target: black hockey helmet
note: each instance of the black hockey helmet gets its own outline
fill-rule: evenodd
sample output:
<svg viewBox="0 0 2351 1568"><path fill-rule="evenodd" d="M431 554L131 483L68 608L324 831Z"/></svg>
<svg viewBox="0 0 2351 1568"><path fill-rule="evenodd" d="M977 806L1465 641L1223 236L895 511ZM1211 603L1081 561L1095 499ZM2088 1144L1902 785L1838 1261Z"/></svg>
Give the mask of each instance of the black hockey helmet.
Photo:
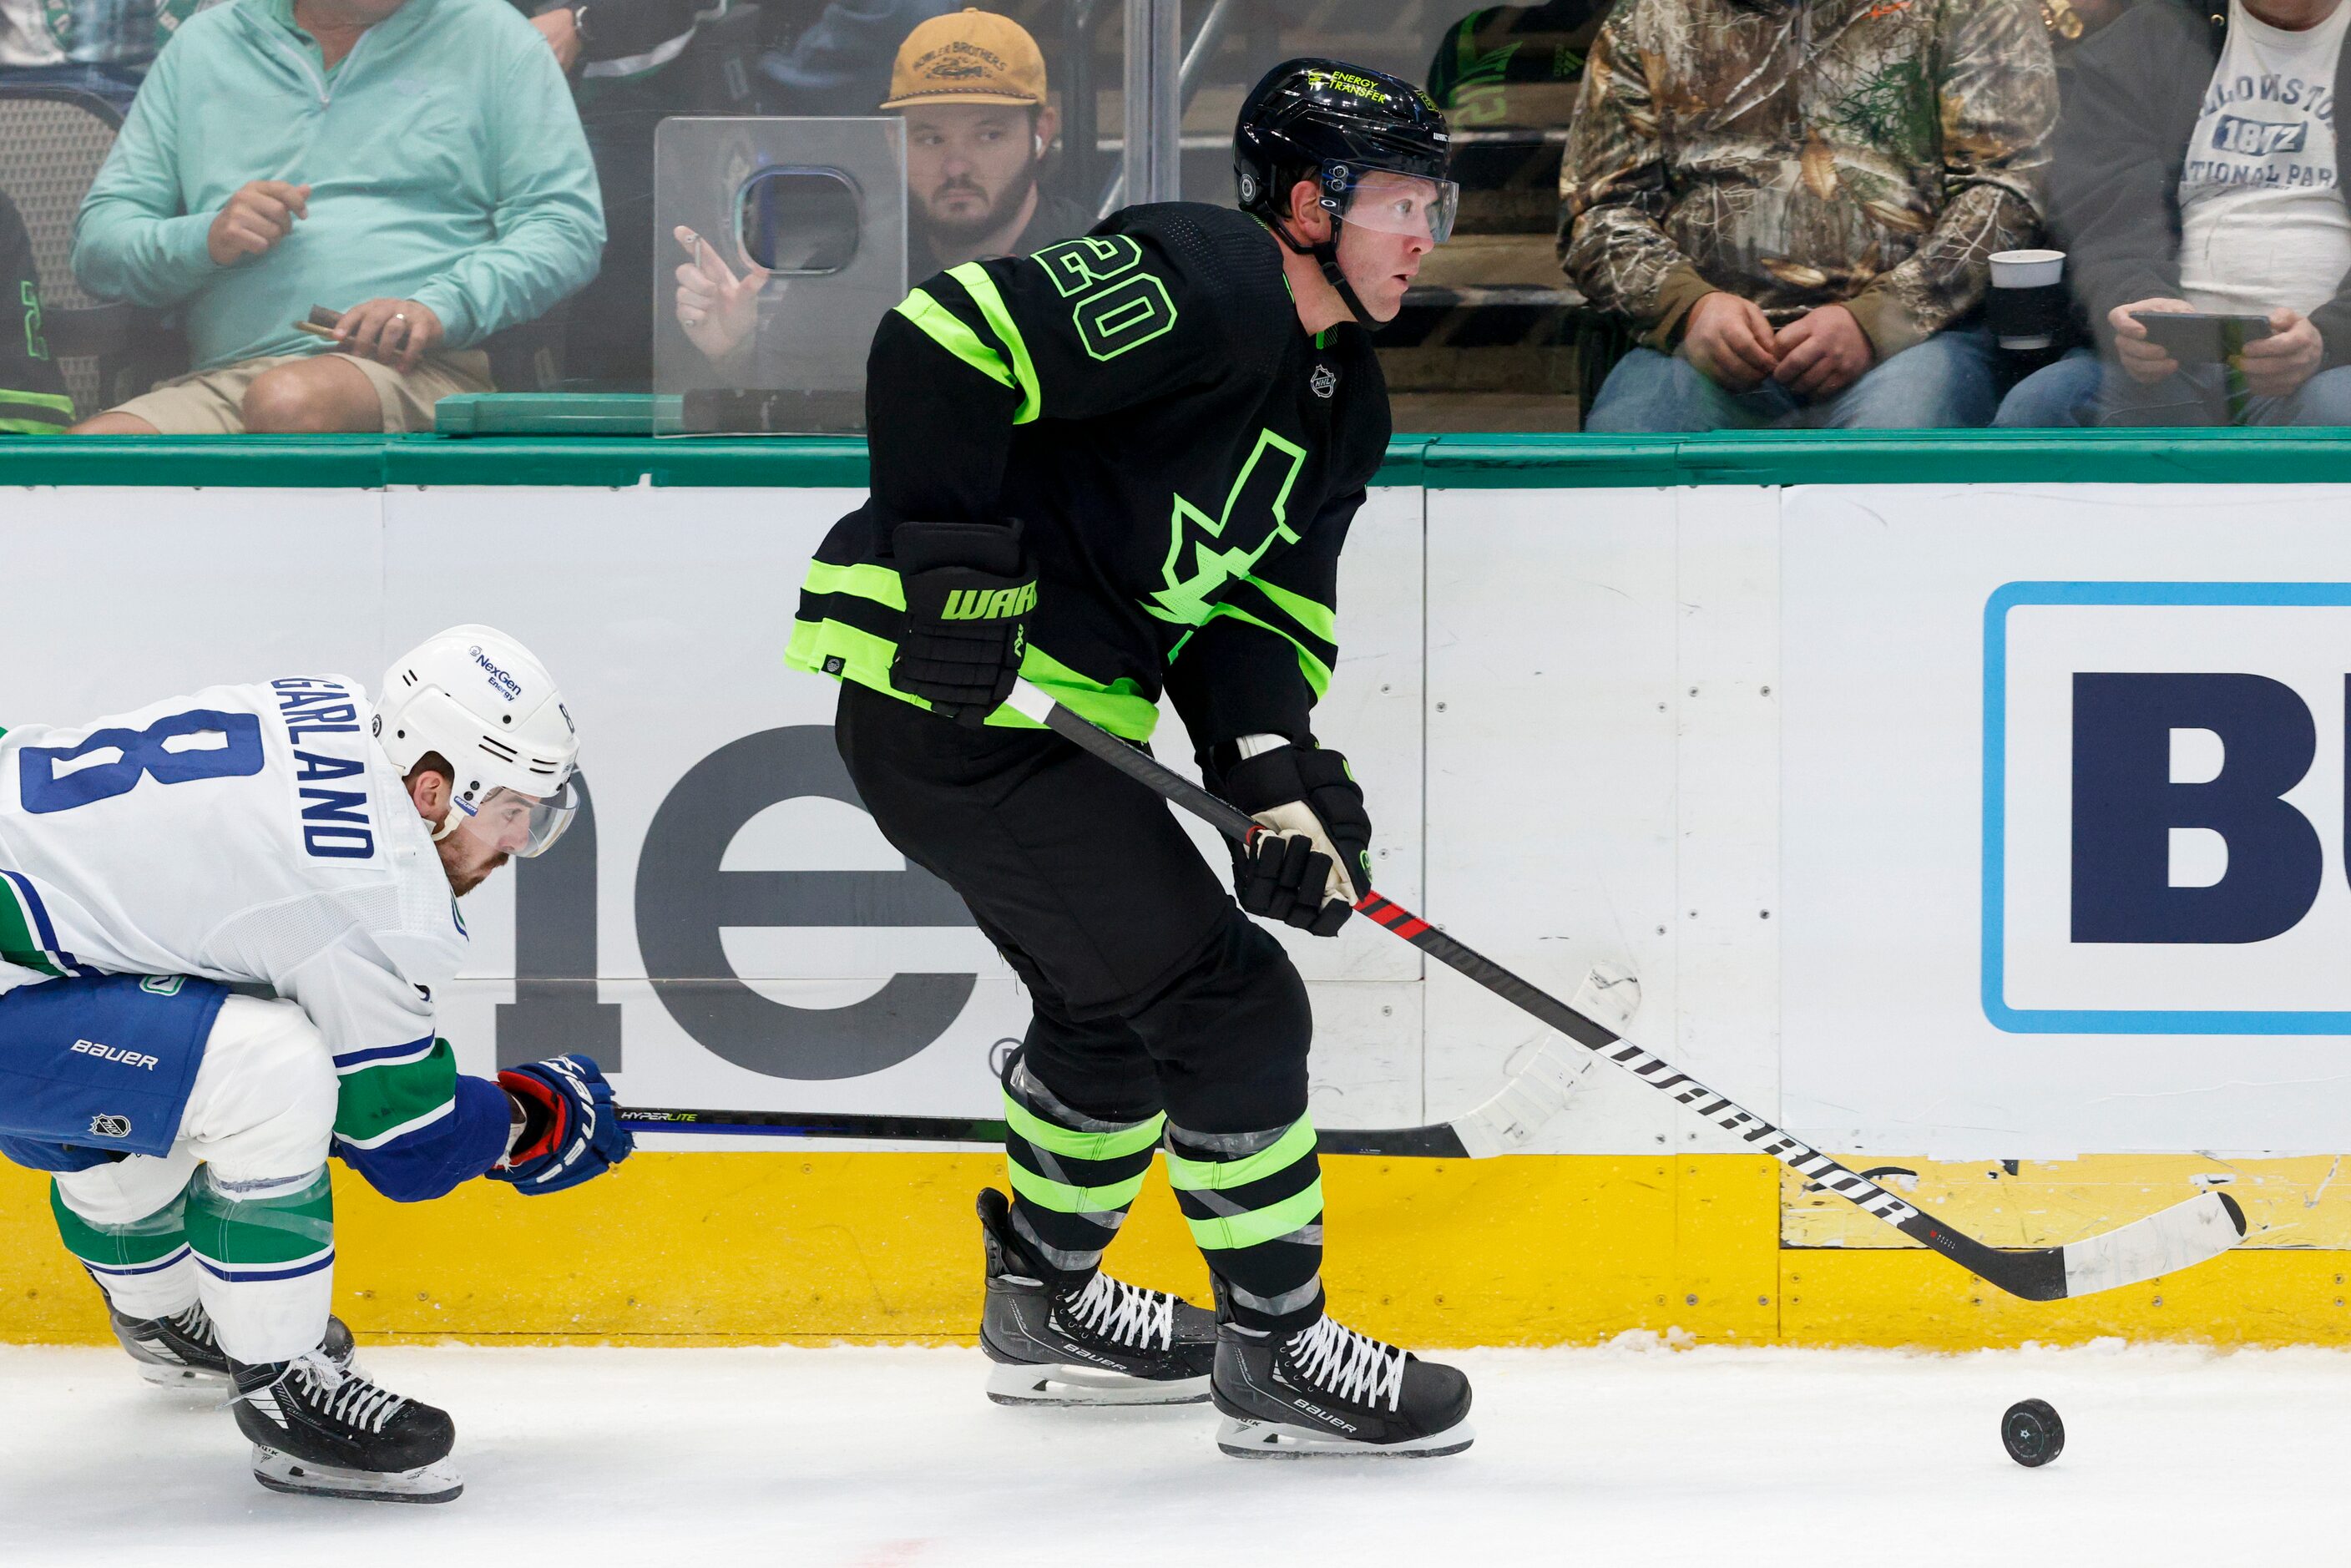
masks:
<svg viewBox="0 0 2351 1568"><path fill-rule="evenodd" d="M1233 142L1240 209L1258 214L1292 251L1313 256L1358 320L1365 315L1336 264L1336 229L1332 241L1310 247L1290 235L1288 220L1289 193L1301 178L1316 181L1320 204L1334 219L1384 229L1401 226L1371 210L1354 211L1357 188L1365 173L1387 172L1429 181L1437 187L1429 203L1405 218L1416 231L1425 225L1433 244L1448 238L1458 202L1458 188L1448 177L1449 141L1445 118L1428 94L1400 77L1311 56L1285 61L1267 72L1247 97L1238 116Z"/></svg>

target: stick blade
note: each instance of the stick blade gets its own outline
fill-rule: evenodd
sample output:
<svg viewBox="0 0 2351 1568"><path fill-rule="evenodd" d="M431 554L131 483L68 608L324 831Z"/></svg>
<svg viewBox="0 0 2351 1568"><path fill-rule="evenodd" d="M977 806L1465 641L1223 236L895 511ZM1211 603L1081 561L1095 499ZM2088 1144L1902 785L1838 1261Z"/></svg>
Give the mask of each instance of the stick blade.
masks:
<svg viewBox="0 0 2351 1568"><path fill-rule="evenodd" d="M2207 1191L2191 1199L2112 1231L2062 1248L2067 1299L2138 1282L2199 1264L2232 1248L2246 1233L2242 1209L2226 1194Z"/></svg>
<svg viewBox="0 0 2351 1568"><path fill-rule="evenodd" d="M1596 1058L1581 1047L1565 1049L1555 1042L1547 1044L1499 1092L1485 1103L1449 1124L1469 1158L1483 1158L1516 1151L1527 1144L1566 1106Z"/></svg>

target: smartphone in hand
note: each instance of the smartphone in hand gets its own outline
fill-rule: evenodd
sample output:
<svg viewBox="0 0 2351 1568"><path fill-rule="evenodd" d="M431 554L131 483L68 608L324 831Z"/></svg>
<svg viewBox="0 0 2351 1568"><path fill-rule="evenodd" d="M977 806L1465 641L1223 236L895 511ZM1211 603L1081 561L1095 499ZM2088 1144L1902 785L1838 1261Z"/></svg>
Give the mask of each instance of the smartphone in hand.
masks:
<svg viewBox="0 0 2351 1568"><path fill-rule="evenodd" d="M2220 363L2239 353L2246 344L2273 335L2267 317L2235 313L2133 311L2130 317L2147 330L2148 340L2182 364Z"/></svg>

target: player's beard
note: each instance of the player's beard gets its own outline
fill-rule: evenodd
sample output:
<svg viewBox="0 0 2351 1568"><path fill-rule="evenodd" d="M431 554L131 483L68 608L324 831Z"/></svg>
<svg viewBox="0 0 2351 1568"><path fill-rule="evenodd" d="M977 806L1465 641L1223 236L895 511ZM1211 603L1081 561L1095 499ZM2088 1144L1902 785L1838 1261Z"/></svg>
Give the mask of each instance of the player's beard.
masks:
<svg viewBox="0 0 2351 1568"><path fill-rule="evenodd" d="M494 872L507 864L511 856L504 852L498 852L486 859L465 859L465 851L459 847L465 835L459 833L439 841L436 846L455 896L463 897L480 885Z"/></svg>
<svg viewBox="0 0 2351 1568"><path fill-rule="evenodd" d="M981 186L967 178L942 183L925 203L919 222L927 234L942 246L957 246L1002 228L1036 186L1037 166L1033 161L1024 165L1019 174L1007 183L1006 189L977 217L942 219L935 215L931 204L950 191L967 191L985 194Z"/></svg>

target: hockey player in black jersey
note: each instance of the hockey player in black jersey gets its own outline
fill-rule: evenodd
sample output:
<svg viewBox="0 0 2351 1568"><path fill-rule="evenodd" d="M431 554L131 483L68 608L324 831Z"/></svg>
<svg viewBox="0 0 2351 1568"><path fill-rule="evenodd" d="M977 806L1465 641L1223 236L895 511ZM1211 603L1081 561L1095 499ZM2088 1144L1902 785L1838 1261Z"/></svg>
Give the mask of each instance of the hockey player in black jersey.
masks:
<svg viewBox="0 0 2351 1568"><path fill-rule="evenodd" d="M1279 945L1242 912L1334 936L1368 879L1369 816L1343 757L1317 744L1311 718L1334 665L1337 558L1391 432L1384 386L1364 329L1394 316L1423 256L1448 234L1454 204L1443 119L1424 92L1397 78L1326 59L1278 66L1248 97L1235 133L1240 212L1186 202L1131 207L1034 256L960 265L916 287L878 329L867 372L872 498L832 528L808 572L788 662L842 679L836 739L861 796L894 847L951 884L1030 990L1035 1019L1005 1073L1011 1196L980 1195L988 1283L981 1333L998 1400L1050 1404L1217 1402L1228 1453L1451 1453L1469 1444L1468 1380L1327 1317L1319 1274L1324 1218L1306 1075L1311 1025L1304 987ZM1002 705L1017 672L1075 711L1141 746L1150 738L1163 690L1182 715L1207 784L1278 831L1233 868L1238 907L1156 796ZM1158 1149L1216 1285L1217 1314L1112 1279L1100 1262Z"/></svg>

